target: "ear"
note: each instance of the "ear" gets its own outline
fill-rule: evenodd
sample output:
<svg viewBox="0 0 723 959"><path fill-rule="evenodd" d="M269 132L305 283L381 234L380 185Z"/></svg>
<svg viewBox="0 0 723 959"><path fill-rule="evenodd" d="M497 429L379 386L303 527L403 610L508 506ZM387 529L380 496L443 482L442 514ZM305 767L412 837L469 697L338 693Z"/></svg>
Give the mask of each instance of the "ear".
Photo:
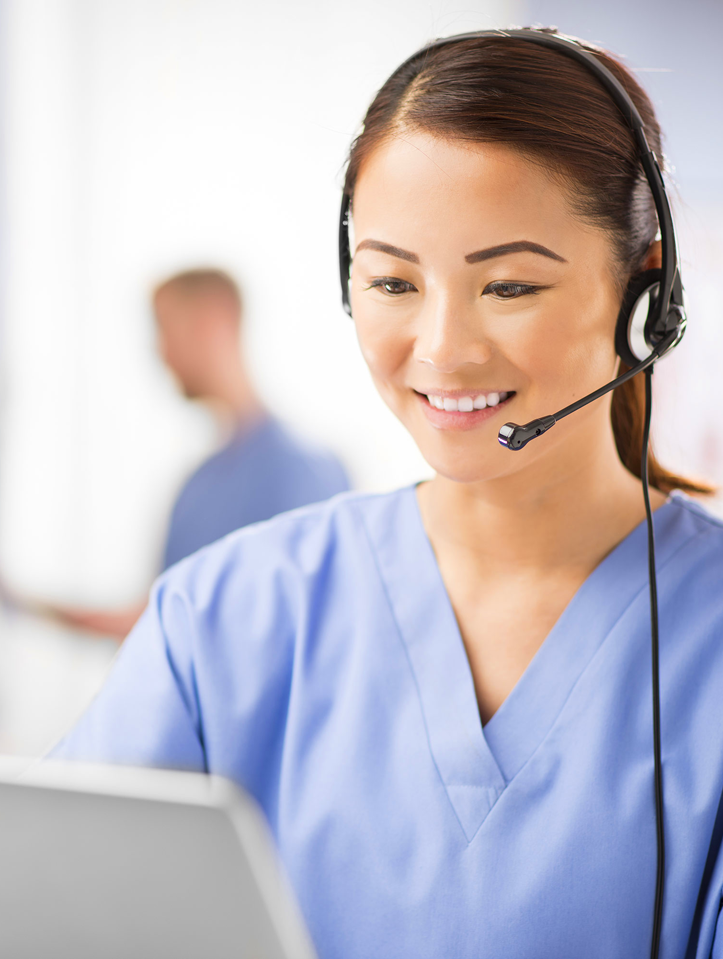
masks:
<svg viewBox="0 0 723 959"><path fill-rule="evenodd" d="M662 242L658 239L653 242L649 248L643 263L641 272L647 271L653 269L660 269L662 266Z"/></svg>

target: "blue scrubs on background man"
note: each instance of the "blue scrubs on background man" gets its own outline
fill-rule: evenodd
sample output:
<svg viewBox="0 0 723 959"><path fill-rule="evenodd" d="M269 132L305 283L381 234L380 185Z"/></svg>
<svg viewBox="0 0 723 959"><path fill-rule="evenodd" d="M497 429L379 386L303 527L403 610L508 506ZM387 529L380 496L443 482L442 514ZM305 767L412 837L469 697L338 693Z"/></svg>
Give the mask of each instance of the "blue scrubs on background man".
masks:
<svg viewBox="0 0 723 959"><path fill-rule="evenodd" d="M349 494L246 528L191 556L158 579L148 609L122 649L109 680L90 709L56 751L57 757L208 771L232 778L256 796L270 824L321 959L618 959L647 956L651 934L656 862L651 704L650 621L645 524L635 529L587 578L502 706L483 729L464 645L419 512L414 488L383 495ZM660 661L667 868L661 958L680 959L684 954L723 784L723 525L684 496L674 495L655 514L660 605ZM723 861L714 869L696 959L723 958Z"/></svg>
<svg viewBox="0 0 723 959"><path fill-rule="evenodd" d="M254 387L243 345L241 293L233 278L219 269L203 268L183 271L163 281L152 294L160 354L187 399L204 401L223 423L236 423L232 441L202 464L185 484L173 508L164 551L164 569L236 529L298 507L319 502L349 488L345 470L334 455L305 443L268 414ZM112 610L54 607L53 613L69 626L124 640L140 616L145 603Z"/></svg>
<svg viewBox="0 0 723 959"><path fill-rule="evenodd" d="M164 554L164 570L204 546L239 528L289 510L326 499L349 488L348 479L342 466L334 456L306 445L288 431L274 418L266 417L261 422L239 429L228 444L200 466L185 484L173 508Z"/></svg>

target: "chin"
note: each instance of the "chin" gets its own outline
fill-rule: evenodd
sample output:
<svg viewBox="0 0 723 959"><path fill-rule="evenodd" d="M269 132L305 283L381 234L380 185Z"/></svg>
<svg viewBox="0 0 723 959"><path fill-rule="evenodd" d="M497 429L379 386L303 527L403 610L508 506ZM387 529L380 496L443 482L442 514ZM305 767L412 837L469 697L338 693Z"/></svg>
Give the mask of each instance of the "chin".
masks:
<svg viewBox="0 0 723 959"><path fill-rule="evenodd" d="M496 434L490 435L485 430L485 435L474 439L471 444L469 437L462 442L449 436L441 436L432 441L425 437L413 436L424 459L437 474L457 483L477 483L499 478L514 470L515 463L501 458L519 455L503 449L497 442ZM489 444L489 450L484 449Z"/></svg>

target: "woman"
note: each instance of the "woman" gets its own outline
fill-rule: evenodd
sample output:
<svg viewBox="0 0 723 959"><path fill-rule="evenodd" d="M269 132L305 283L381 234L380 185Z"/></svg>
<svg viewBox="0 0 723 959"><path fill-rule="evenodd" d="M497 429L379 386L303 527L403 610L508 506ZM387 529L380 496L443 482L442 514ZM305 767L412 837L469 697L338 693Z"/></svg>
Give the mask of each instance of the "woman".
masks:
<svg viewBox="0 0 723 959"><path fill-rule="evenodd" d="M517 454L498 446L496 433L506 420L525 422L570 404L613 378L619 369L613 330L628 279L658 264L657 221L629 129L596 77L554 50L501 36L458 40L417 57L394 74L375 98L350 157L345 189L352 200L355 241L350 300L361 348L381 395L411 433L436 474L434 481L384 496L347 495L232 535L181 563L158 581L149 609L121 652L107 686L56 755L197 769L231 776L251 791L267 814L322 959L329 957L514 957L520 959L643 956L650 946L656 858L649 652L650 614L640 473L644 402L636 379L578 412ZM661 690L668 866L661 956L684 955L723 784L723 528L680 492L704 489L651 463L661 625ZM723 956L723 929L714 941L723 876L718 862L711 879L696 956ZM607 54L596 52L636 102L653 148L660 156L660 134L650 102L631 75Z"/></svg>

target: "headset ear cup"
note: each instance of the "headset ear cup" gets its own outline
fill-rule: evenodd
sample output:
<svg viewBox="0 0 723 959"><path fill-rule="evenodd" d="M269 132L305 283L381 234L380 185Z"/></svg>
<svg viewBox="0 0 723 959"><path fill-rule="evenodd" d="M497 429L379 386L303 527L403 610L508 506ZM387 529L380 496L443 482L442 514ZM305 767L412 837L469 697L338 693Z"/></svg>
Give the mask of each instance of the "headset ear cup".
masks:
<svg viewBox="0 0 723 959"><path fill-rule="evenodd" d="M637 355L641 352L641 341L643 337L648 353L653 349L648 340L648 334L654 321L659 287L663 272L659 269L652 269L639 274L631 279L624 295L618 317L615 338L616 353L628 367L632 367L645 358L646 352L643 348L644 355ZM648 307L643 323L637 314L643 307L643 298L648 299Z"/></svg>

